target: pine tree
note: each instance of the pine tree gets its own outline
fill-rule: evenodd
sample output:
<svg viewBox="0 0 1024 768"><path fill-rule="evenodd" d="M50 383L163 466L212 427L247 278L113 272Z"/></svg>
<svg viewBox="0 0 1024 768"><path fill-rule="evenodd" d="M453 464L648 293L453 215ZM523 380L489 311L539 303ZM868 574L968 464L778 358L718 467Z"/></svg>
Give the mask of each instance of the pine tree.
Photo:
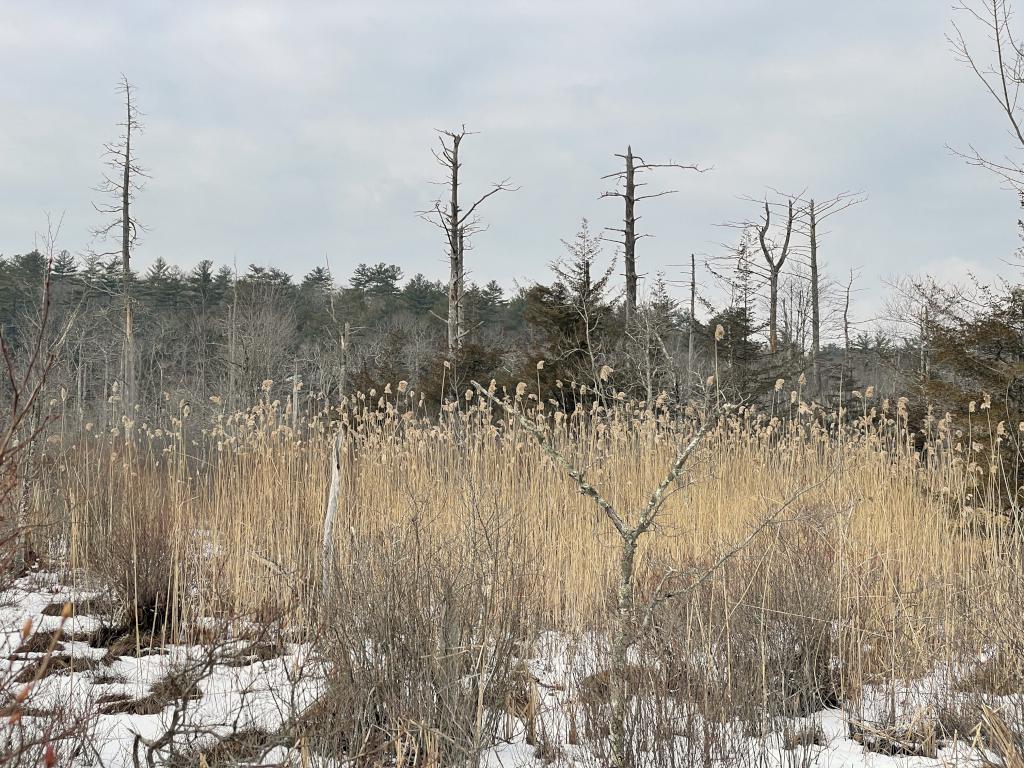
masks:
<svg viewBox="0 0 1024 768"><path fill-rule="evenodd" d="M381 262L371 266L363 263L357 266L350 280L351 287L374 296L395 296L399 290L398 285L402 277L402 269L396 265L389 265Z"/></svg>
<svg viewBox="0 0 1024 768"><path fill-rule="evenodd" d="M73 255L67 250L62 250L54 259L52 267L52 274L55 279L67 278L72 278L77 275L78 270L77 261Z"/></svg>

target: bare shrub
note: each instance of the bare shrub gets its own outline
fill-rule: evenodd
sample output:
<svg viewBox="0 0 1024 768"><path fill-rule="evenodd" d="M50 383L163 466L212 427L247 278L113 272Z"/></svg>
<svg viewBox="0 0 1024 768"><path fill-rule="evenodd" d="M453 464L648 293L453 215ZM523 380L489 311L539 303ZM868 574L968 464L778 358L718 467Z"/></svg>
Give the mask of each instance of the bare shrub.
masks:
<svg viewBox="0 0 1024 768"><path fill-rule="evenodd" d="M95 558L94 573L111 591L113 600L113 615L108 618L113 625L113 634L128 637L139 647L166 642L165 629L174 625L186 603L186 587L181 570L181 551L179 541L178 519L159 508L166 497L157 487L150 486L151 495L132 504L114 507L109 513L110 534L98 542L100 551Z"/></svg>
<svg viewBox="0 0 1024 768"><path fill-rule="evenodd" d="M842 654L835 567L840 535L839 514L829 507L805 504L767 526L745 548L714 571L708 570L716 555L674 568L693 580L679 584L672 598L659 603L628 673L627 764L634 766L710 765L739 760L747 753L746 740L780 731L783 744L810 746L822 738L817 731L795 732L790 719L838 705L843 698ZM599 644L594 653L594 668L577 676L574 694L583 722L582 732L592 753L605 756L609 713L608 669Z"/></svg>
<svg viewBox="0 0 1024 768"><path fill-rule="evenodd" d="M509 709L522 713L523 686L522 659L527 656L531 625L526 554L516 527L493 515L483 520L476 508L462 530L443 537L425 534L415 523L354 543L336 584L325 597L321 647L330 667L325 695L305 718L308 740L319 753L348 755L360 765L451 765L470 759L505 735Z"/></svg>

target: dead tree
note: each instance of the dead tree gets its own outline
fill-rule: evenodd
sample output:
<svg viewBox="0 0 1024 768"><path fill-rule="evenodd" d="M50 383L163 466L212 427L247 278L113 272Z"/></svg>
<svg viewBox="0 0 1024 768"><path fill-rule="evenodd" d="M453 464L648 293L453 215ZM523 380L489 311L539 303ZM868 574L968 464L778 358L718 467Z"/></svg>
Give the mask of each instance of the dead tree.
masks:
<svg viewBox="0 0 1024 768"><path fill-rule="evenodd" d="M133 248L137 245L142 227L131 211L136 193L141 192L148 174L138 163L132 141L142 130L133 86L123 74L116 91L124 100L124 121L118 124L122 132L119 139L104 146L104 158L107 169L103 174L103 180L95 189L110 198L108 202L93 204L97 212L111 217L107 223L93 231L94 239L103 242L118 237L120 250L97 254L103 256L121 255L124 326L121 368L121 397L125 413L131 413L137 396L136 389L134 330L131 290L131 260Z"/></svg>
<svg viewBox="0 0 1024 768"><path fill-rule="evenodd" d="M636 241L650 234L637 234L636 224L639 219L636 215L636 204L643 200L673 194L679 190L672 189L650 194L637 194L640 188L647 186L647 182L637 181L637 174L660 168L673 168L701 172L705 170L694 164L687 165L672 163L647 163L643 158L632 153L631 146L627 146L627 153L614 155L624 160L624 170L602 176L602 180L616 179L616 189L603 192L599 198L614 197L622 198L624 205L623 228L605 228L621 235L622 240L614 239L610 240L623 246L626 290L625 295L625 322L627 327L636 314L637 301Z"/></svg>
<svg viewBox="0 0 1024 768"><path fill-rule="evenodd" d="M760 249L768 268L769 294L769 352L774 355L778 350L778 291L780 274L790 253L790 248L795 218L794 201L791 197L786 204L786 214L781 245L768 239L771 226L771 205L765 200L763 218L757 227L757 236Z"/></svg>
<svg viewBox="0 0 1024 768"><path fill-rule="evenodd" d="M465 325L464 302L465 266L464 257L467 237L482 229L476 214L477 209L486 199L501 191L513 191L518 188L511 185L508 179L493 184L490 189L464 209L460 202L460 174L461 168L460 151L462 140L469 134L463 125L459 131L438 131L441 149L433 151L434 157L446 171L446 180L442 183L448 187L448 200L435 200L432 209L421 212L420 216L436 225L444 232L450 267L447 318L438 318L447 324L447 339L449 356L455 358L469 332Z"/></svg>
<svg viewBox="0 0 1024 768"><path fill-rule="evenodd" d="M858 193L843 192L823 202L817 202L812 197L802 211L802 223L805 227L809 243L809 251L811 315L811 355L812 379L816 394L820 393L822 386L819 364L819 358L821 339L821 300L823 284L819 259L819 244L822 233L819 227L830 217L864 201L866 197Z"/></svg>
<svg viewBox="0 0 1024 768"><path fill-rule="evenodd" d="M784 267L798 253L803 254L806 249L795 241L794 234L798 233L798 225L804 214L803 194L787 195L773 190L782 200L770 201L767 197L760 199L748 197L744 199L762 206L762 214L755 220L744 220L724 225L739 229L743 234L740 253L740 265L734 270L735 278L729 281L733 288L741 290L743 303L746 307L751 289L750 281L754 278L767 288L769 352L774 355L779 350L779 289ZM749 250L760 250L760 263L750 258Z"/></svg>
<svg viewBox="0 0 1024 768"><path fill-rule="evenodd" d="M694 367L695 320L696 294L696 277L695 254L691 253L690 274L690 295L688 325L687 373L687 387L690 387L693 379Z"/></svg>

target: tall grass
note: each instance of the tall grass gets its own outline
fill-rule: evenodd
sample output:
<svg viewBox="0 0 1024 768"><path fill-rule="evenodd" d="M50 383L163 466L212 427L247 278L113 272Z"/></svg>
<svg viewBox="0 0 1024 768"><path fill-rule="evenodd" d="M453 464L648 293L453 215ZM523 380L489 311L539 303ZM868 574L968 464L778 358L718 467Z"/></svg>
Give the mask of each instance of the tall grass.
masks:
<svg viewBox="0 0 1024 768"><path fill-rule="evenodd" d="M196 419L182 402L149 423L124 420L104 430L66 416L45 449L51 470L34 500L37 519L51 521L61 512L52 533L73 568L101 574L126 594L140 633L178 633L203 614L266 616L285 607L297 624L331 609L318 600L320 542L333 434L345 422L350 448L344 463L336 550L341 574L360 544L400 529L436 541L457 537L483 509L497 515L529 557L530 598L541 625L569 631L600 625L608 614L617 558L616 539L604 518L523 429L471 396L429 413L419 395L405 390L359 393L340 405L312 396L296 419L267 382L265 398L247 411ZM828 412L794 397L769 409L742 408L719 420L686 480L666 501L657 532L644 540L638 560L638 590L651 590L669 568L681 570L708 563L748 531L766 511L801 488L808 489L791 515L783 516L714 580L701 610L723 622L740 622L754 600L762 618L799 610L838 630L828 649L845 655L843 687L852 690L872 680L924 674L939 664L980 655L1020 614L1021 560L1019 532L999 505L1000 465L986 459L997 434L982 449L952 417L927 418L916 432L911 430L904 404L860 396L855 412ZM690 416L613 397L567 410L521 388L509 400L545 429L549 440L620 510L639 509L668 466L678 443L694 430ZM802 580L826 587L784 597L765 586Z"/></svg>

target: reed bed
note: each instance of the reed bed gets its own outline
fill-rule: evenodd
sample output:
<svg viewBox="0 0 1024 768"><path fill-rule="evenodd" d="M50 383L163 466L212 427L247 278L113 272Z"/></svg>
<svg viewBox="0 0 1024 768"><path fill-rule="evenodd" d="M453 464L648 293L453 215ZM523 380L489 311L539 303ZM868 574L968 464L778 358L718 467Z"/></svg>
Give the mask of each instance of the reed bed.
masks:
<svg viewBox="0 0 1024 768"><path fill-rule="evenodd" d="M511 707L534 734L563 732L543 748L573 743L578 715L592 745L602 745L608 717L603 648L614 613L621 541L608 520L518 419L474 394L432 411L403 384L336 403L308 396L295 411L266 381L262 398L248 410L229 414L214 400L200 417L182 400L152 420L133 422L110 412L87 422L60 413L40 455L31 511L52 560L83 579L102 581L122 598L118 621L135 645L200 640L207 618L282 628L316 643L341 668L360 657L364 632L386 647L394 635L421 648L402 670L369 657L330 693L308 736L332 745L332 712L349 711L342 732L368 729L360 685L401 692L410 678L448 690L491 651L493 707ZM635 690L658 692L636 711L635 735L642 740L716 722L716 754L729 753L727 722L739 719L754 731L790 728L780 719L843 703L855 723L876 718L860 738L885 744L872 696L890 695L890 719L897 717L897 693L924 689L935 735L943 722L967 736L992 698L1024 691L1024 561L1014 495L1015 435L983 413L909 418L906 400L876 400L869 389L847 410L828 411L793 392L787 403L714 409L713 426L664 503L655 528L641 540L634 586L641 607L667 587L673 594L635 635L635 650L647 664ZM637 402L613 393L573 393L571 409L520 388L504 399L625 516L634 519L709 409ZM389 701L384 708L407 713L377 748L402 750L412 727L418 744L459 743L471 751L483 748L477 708L484 693L467 698ZM545 727L519 671L522 658L538 658L545 629L570 641L584 667L566 687L560 719ZM335 584L321 584L324 518L335 438L343 435L339 510L333 543ZM915 737L927 750L940 736ZM446 723L464 724L455 741Z"/></svg>
<svg viewBox="0 0 1024 768"><path fill-rule="evenodd" d="M434 537L449 536L482 514L518 530L530 555L539 612L553 627L583 627L605 613L617 555L615 534L601 513L545 454L534 438L475 397L431 413L408 394L356 396L338 407L311 397L300 416L268 394L248 411L195 419L185 403L154 421L97 429L94 423L63 425L47 444L47 471L34 498L36 519L55 528L72 568L100 571L114 539L138 551L160 545L170 585L185 588L189 604L165 606L178 619L211 612L243 613L288 603L306 612L314 609L332 437L343 424L348 435L336 549L342 567L351 542L407 525ZM1004 569L1014 570L1019 558L1016 536L985 490L989 474L950 417L929 422L927 430L910 433L902 403L865 403L860 415L828 413L804 403L764 412L745 407L720 418L688 476L665 504L656 533L643 541L639 583L656 579L661 569L702 563L741 537L769 508L803 489L797 509L825 509L841 526L841 546L834 567L843 576L838 603L890 605L908 592L916 594L913 613L953 620L955 606L997 601ZM678 444L693 431L692 416L622 400L580 405L571 413L520 395L510 398L621 512L637 511L664 474ZM863 594L857 579L869 570L882 594Z"/></svg>

